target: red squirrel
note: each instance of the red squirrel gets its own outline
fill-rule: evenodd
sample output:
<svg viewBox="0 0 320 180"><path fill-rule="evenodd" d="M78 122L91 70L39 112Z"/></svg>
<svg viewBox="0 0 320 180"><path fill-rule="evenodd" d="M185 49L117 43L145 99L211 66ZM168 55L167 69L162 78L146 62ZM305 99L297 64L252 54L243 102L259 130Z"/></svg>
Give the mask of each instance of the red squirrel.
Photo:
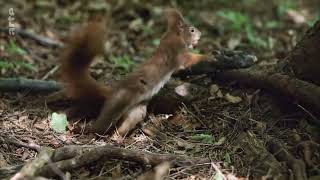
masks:
<svg viewBox="0 0 320 180"><path fill-rule="evenodd" d="M72 37L70 42L64 51L61 64L62 79L67 83L66 90L67 95L76 102L77 106L75 106L72 112L77 113L89 112L98 116L93 125L92 131L101 134L102 134L117 126L118 133L123 136L138 123L143 120L146 114L146 104L166 83L174 72L188 67L200 61L206 60L211 61L215 61L212 55L203 55L191 53L190 49L197 45L199 38L200 40L201 33L197 28L188 24L178 10L170 8L164 10L167 21L167 31L160 40L160 44L151 57L132 72L127 75L121 80L110 86L104 86L97 83L90 75L88 69L95 56L103 52L103 37L106 33L106 29L101 23L93 22L88 25L83 29Z"/></svg>

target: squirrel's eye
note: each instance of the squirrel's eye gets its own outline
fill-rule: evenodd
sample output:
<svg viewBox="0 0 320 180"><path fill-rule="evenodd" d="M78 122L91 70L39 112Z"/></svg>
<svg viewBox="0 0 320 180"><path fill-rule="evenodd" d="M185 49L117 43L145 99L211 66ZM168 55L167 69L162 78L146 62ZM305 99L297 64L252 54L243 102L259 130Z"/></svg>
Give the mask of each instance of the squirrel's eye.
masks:
<svg viewBox="0 0 320 180"><path fill-rule="evenodd" d="M191 27L190 32L194 33L196 31L194 30L196 29L192 28Z"/></svg>

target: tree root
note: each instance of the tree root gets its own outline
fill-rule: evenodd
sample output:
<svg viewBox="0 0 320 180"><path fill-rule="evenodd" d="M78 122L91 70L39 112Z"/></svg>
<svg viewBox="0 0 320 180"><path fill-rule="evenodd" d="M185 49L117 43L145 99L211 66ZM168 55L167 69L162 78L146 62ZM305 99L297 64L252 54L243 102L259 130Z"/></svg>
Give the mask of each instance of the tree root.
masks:
<svg viewBox="0 0 320 180"><path fill-rule="evenodd" d="M290 169L294 179L305 180L307 180L306 167L306 166L303 160L297 159L290 153L284 148L283 148L281 144L272 140L268 142L268 148L270 152L274 154L274 155L279 161L283 161L287 163L287 164Z"/></svg>
<svg viewBox="0 0 320 180"><path fill-rule="evenodd" d="M217 75L218 79L225 80L235 80L241 83L249 85L256 88L261 88L272 91L272 92L279 93L293 100L294 103L298 102L311 108L315 111L320 111L320 87L314 84L291 77L278 73L273 73L267 72L263 70L256 70L251 68L249 69L234 70L218 73ZM319 125L320 123L319 119L313 117L313 121Z"/></svg>
<svg viewBox="0 0 320 180"><path fill-rule="evenodd" d="M320 152L320 145L313 141L309 140L308 141L304 141L298 144L297 148L300 150L304 161L306 165L308 170L308 174L315 174L320 175L320 170L314 158L316 153L319 152Z"/></svg>

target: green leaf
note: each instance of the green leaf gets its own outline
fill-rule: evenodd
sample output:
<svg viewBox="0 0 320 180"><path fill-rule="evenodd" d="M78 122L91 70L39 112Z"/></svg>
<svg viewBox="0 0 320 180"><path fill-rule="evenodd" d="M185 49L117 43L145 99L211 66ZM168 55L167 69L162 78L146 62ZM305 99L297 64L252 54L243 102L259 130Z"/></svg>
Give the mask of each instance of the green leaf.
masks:
<svg viewBox="0 0 320 180"><path fill-rule="evenodd" d="M13 69L14 68L14 64L6 61L2 59L0 59L0 68L7 69Z"/></svg>
<svg viewBox="0 0 320 180"><path fill-rule="evenodd" d="M280 23L279 22L274 20L269 20L271 21L266 22L265 27L268 29L274 29L279 27L280 25Z"/></svg>
<svg viewBox="0 0 320 180"><path fill-rule="evenodd" d="M287 11L291 9L295 9L296 7L296 5L294 1L292 0L282 0L284 1L279 1L279 3L277 7L277 13L279 17L283 16L283 14Z"/></svg>
<svg viewBox="0 0 320 180"><path fill-rule="evenodd" d="M8 44L5 46L7 47L5 47L8 52L12 54L24 55L28 53L23 49L17 46L15 42L12 40L10 40Z"/></svg>
<svg viewBox="0 0 320 180"><path fill-rule="evenodd" d="M37 70L32 64L27 62L21 61L15 61L14 64L21 67L31 71L36 72Z"/></svg>
<svg viewBox="0 0 320 180"><path fill-rule="evenodd" d="M116 56L111 56L111 60L115 68L121 70L119 71L124 71L122 72L127 73L131 71L136 64L135 63L128 55L122 55L124 56L114 57Z"/></svg>
<svg viewBox="0 0 320 180"><path fill-rule="evenodd" d="M160 39L154 39L152 42L153 45L155 46L159 46L160 44Z"/></svg>
<svg viewBox="0 0 320 180"><path fill-rule="evenodd" d="M36 67L30 63L23 61L19 61L15 60L7 61L3 59L0 59L0 68L2 69L6 69L11 70L16 68L17 67L19 68L20 67L25 69L28 70L35 72L37 71Z"/></svg>
<svg viewBox="0 0 320 180"><path fill-rule="evenodd" d="M154 32L152 28L149 26L142 26L143 31L144 35L150 35Z"/></svg>
<svg viewBox="0 0 320 180"><path fill-rule="evenodd" d="M262 38L255 35L255 32L252 26L246 26L245 29L246 35L250 44L253 46L255 46L265 48L268 46L267 42L263 39Z"/></svg>
<svg viewBox="0 0 320 180"><path fill-rule="evenodd" d="M65 133L66 131L67 123L68 125L66 114L59 114L54 112L51 117L50 126L55 132L60 133Z"/></svg>
<svg viewBox="0 0 320 180"><path fill-rule="evenodd" d="M218 172L217 172L213 178L215 180L223 180L224 178L223 174L222 174Z"/></svg>
<svg viewBox="0 0 320 180"><path fill-rule="evenodd" d="M239 12L234 11L230 10L227 10L223 11L219 11L218 10L217 15L227 20L230 24L227 26L232 30L240 32L242 29L242 28L247 26L251 24L250 23L248 16Z"/></svg>
<svg viewBox="0 0 320 180"><path fill-rule="evenodd" d="M223 163L225 167L228 167L231 163L231 158L229 153L226 153L224 157L224 163Z"/></svg>
<svg viewBox="0 0 320 180"><path fill-rule="evenodd" d="M204 134L198 134L191 137L192 141L193 140L204 142L202 143L213 144L214 142L214 137L212 135Z"/></svg>
<svg viewBox="0 0 320 180"><path fill-rule="evenodd" d="M110 5L104 0L97 0L89 2L88 8L93 11L109 10L110 9Z"/></svg>

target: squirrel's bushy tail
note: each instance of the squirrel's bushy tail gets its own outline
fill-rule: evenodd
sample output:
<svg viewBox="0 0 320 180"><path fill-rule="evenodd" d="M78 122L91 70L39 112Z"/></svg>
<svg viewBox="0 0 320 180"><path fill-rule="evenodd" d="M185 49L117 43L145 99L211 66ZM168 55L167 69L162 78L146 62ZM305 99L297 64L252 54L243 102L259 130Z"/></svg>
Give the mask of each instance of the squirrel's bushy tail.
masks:
<svg viewBox="0 0 320 180"><path fill-rule="evenodd" d="M102 55L104 51L104 44L107 32L105 21L99 20L94 21L90 22L78 30L75 31L70 37L62 53L60 60L61 65L60 69L61 79L65 84L66 95L70 98L80 103L84 106L89 106L93 103L101 104L105 99L111 89L111 88L98 83L95 79L92 78L89 71L89 67L91 63L97 55Z"/></svg>

